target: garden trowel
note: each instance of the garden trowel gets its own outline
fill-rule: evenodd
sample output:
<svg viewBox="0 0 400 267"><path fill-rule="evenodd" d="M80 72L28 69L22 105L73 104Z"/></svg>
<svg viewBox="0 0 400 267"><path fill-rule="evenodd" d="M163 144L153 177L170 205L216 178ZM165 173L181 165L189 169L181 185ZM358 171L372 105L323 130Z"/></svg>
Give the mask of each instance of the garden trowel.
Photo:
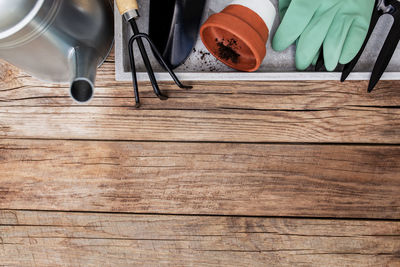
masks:
<svg viewBox="0 0 400 267"><path fill-rule="evenodd" d="M202 18L206 3L206 0L150 0L150 10L149 31L149 35L167 63L171 68L175 68L184 63L191 53L196 43Z"/></svg>

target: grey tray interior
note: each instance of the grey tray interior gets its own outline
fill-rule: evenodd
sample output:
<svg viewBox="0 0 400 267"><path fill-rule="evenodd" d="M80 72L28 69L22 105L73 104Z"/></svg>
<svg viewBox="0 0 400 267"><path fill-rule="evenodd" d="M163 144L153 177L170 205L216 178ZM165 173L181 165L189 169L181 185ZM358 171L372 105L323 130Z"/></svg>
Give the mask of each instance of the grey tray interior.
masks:
<svg viewBox="0 0 400 267"><path fill-rule="evenodd" d="M184 64L175 70L178 76L183 80L324 80L339 79L341 73L335 72L331 73L323 72L318 73L314 72L310 69L304 72L297 72L295 68L294 55L296 54L294 45L283 52L275 52L271 47L270 40L267 45L267 55L258 71L254 73L240 73L228 67L217 60L209 53L199 38L192 53ZM392 18L389 16L384 16L379 22L375 31L369 43L354 72L349 78L360 80L369 79L371 71L392 23ZM116 8L115 10L116 58L116 79L120 81L126 81L131 80L131 76L127 46L129 38L132 36L131 28L122 19ZM400 79L400 48L398 47L386 72L383 79ZM140 30L144 32L148 32L149 6L150 0L138 0L141 17L137 20ZM203 20L204 22L210 15L220 11L232 1L230 0L208 0ZM137 47L135 47L134 51L139 80L148 80L142 60ZM155 58L149 52L151 61L157 77L160 80L170 80L169 76L159 65ZM279 23L279 16L277 16L271 36L273 35ZM277 0L271 0L277 6Z"/></svg>

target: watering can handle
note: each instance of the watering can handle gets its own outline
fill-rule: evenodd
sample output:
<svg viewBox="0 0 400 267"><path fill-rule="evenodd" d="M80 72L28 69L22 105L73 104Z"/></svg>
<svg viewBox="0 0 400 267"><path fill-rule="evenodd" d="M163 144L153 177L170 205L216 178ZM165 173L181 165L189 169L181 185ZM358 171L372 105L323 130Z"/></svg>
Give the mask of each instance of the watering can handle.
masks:
<svg viewBox="0 0 400 267"><path fill-rule="evenodd" d="M128 12L138 10L138 7L137 0L118 0L116 1L118 8L118 9L121 15L123 15Z"/></svg>

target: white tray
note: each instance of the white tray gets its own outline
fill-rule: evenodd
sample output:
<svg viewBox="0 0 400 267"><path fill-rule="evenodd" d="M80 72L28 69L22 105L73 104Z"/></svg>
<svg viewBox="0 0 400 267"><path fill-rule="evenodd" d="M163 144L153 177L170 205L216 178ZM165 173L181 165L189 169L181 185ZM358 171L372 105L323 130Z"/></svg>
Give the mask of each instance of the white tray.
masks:
<svg viewBox="0 0 400 267"><path fill-rule="evenodd" d="M248 73L238 72L226 66L210 55L199 38L196 44L195 48L186 62L174 71L181 80L203 81L208 80L216 81L231 80L266 81L293 80L340 80L341 72L313 72L312 69L302 72L297 72L295 68L294 58L295 50L294 46L283 52L277 52L273 51L269 41L267 45L267 55L258 71L253 73ZM392 23L392 18L389 16L384 16L379 22L373 35L364 53L354 71L348 78L350 80L369 80L371 71ZM116 42L115 49L116 81L132 81L130 69L127 47L128 40L133 35L130 28L124 21L115 7L115 28ZM382 79L387 80L400 80L400 48L398 47ZM138 20L139 29L146 33L148 29L149 5L149 0L138 0L141 16ZM206 9L203 20L212 14L220 11L232 1L230 0L208 0ZM137 75L139 81L148 81L148 77L139 53L138 49L135 48L135 58L138 72ZM161 81L170 81L171 79L168 73L164 72L155 59L151 56L151 61L154 68L157 79ZM279 21L277 17L272 33L272 37L275 31ZM276 6L278 0L271 0Z"/></svg>

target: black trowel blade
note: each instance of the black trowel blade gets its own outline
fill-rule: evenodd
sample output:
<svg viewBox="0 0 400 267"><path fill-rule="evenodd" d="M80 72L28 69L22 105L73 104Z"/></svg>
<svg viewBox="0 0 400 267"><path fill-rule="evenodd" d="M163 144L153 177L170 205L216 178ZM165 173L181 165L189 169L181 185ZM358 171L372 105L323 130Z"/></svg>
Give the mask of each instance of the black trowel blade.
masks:
<svg viewBox="0 0 400 267"><path fill-rule="evenodd" d="M150 11L149 34L154 43L172 69L181 65L187 59L196 43L203 14L206 3L206 0L150 0Z"/></svg>

